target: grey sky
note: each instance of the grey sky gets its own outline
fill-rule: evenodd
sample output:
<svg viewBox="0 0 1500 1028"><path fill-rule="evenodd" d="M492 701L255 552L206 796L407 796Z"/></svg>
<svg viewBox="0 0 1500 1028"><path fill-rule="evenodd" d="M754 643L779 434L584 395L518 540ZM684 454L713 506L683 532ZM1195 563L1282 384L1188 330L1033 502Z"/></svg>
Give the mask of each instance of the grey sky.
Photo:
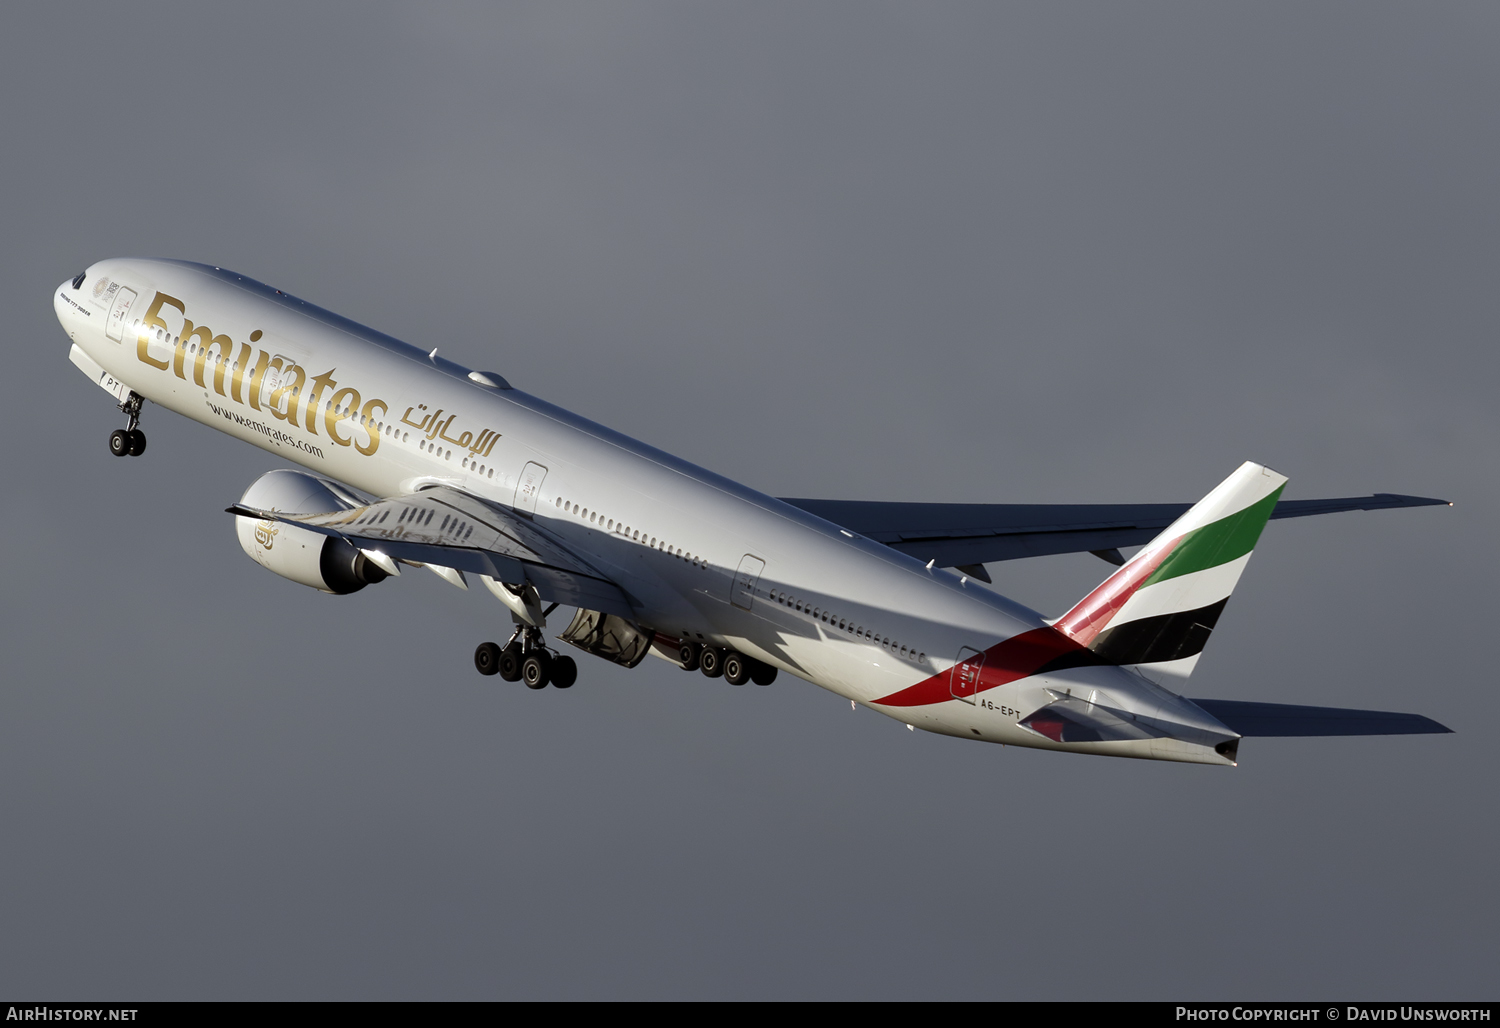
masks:
<svg viewBox="0 0 1500 1028"><path fill-rule="evenodd" d="M89 998L888 997L942 998L1493 998L1496 945L1495 546L1500 13L1493 4L547 4L502 6L10 5L0 15L0 283L11 322L4 425L0 733L0 994ZM1452 498L1455 508L1347 515L1271 525L1192 682L1197 695L1419 711L1457 729L1453 737L1247 741L1236 770L1062 756L916 734L802 682L739 691L654 661L628 672L583 657L578 687L536 694L473 674L473 645L506 631L502 606L419 573L340 599L273 578L240 553L225 508L274 458L152 407L143 459L110 458L111 402L68 363L48 290L97 258L169 255L227 266L469 365L758 488L781 495L1020 502L1194 500L1246 458L1289 474L1291 498L1399 491ZM1054 614L1104 577L1105 564L1080 556L992 566L1002 592Z"/></svg>

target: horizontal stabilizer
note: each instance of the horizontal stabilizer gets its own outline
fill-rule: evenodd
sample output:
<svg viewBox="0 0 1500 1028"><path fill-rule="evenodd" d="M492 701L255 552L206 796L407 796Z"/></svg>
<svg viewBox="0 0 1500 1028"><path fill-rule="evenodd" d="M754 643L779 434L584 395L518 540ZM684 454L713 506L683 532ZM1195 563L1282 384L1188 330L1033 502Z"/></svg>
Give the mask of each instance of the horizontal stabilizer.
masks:
<svg viewBox="0 0 1500 1028"><path fill-rule="evenodd" d="M1424 716L1413 714L1325 707L1212 699L1193 699L1192 702L1243 737L1294 737L1349 736L1452 733L1450 729Z"/></svg>
<svg viewBox="0 0 1500 1028"><path fill-rule="evenodd" d="M782 501L924 561L931 560L945 568L1072 552L1093 552L1115 564L1108 551L1145 544L1193 506L1187 503L1135 504L963 504L786 498ZM1448 504L1447 500L1377 492L1372 496L1279 501L1269 518L1273 520L1355 510L1370 510Z"/></svg>

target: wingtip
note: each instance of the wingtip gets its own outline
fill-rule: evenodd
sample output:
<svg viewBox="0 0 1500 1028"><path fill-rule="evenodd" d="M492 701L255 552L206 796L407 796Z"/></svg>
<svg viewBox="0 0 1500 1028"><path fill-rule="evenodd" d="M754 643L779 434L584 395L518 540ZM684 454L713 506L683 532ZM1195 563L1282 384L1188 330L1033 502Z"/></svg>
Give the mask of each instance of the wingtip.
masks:
<svg viewBox="0 0 1500 1028"><path fill-rule="evenodd" d="M1373 497L1391 507L1410 507L1436 505L1454 506L1454 502L1443 499L1408 495L1404 494L1376 493Z"/></svg>

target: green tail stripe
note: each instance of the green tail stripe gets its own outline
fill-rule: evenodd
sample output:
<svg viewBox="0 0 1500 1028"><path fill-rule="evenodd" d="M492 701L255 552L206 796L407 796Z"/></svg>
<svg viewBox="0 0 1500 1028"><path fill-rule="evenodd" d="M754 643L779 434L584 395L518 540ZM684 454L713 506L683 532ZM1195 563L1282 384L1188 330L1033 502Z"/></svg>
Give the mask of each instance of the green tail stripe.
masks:
<svg viewBox="0 0 1500 1028"><path fill-rule="evenodd" d="M1252 551L1281 494L1284 485L1262 500L1233 514L1188 533L1151 575L1143 582L1141 588L1176 577L1218 566L1240 558Z"/></svg>

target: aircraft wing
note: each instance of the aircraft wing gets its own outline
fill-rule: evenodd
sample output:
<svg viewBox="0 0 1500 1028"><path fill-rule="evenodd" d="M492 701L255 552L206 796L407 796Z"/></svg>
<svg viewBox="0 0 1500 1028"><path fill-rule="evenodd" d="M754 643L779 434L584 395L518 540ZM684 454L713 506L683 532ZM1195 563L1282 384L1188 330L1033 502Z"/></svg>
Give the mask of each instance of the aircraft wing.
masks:
<svg viewBox="0 0 1500 1028"><path fill-rule="evenodd" d="M275 520L346 539L359 548L374 550L396 560L447 567L491 577L510 584L532 583L543 601L582 607L633 619L636 615L625 591L534 523L509 509L447 487L433 487L409 496L389 498L344 510L315 514L295 514L261 510L235 503L227 512L254 518Z"/></svg>
<svg viewBox="0 0 1500 1028"><path fill-rule="evenodd" d="M1242 737L1283 737L1352 736L1410 734L1451 734L1452 730L1429 718L1414 714L1283 704L1196 698L1191 701Z"/></svg>
<svg viewBox="0 0 1500 1028"><path fill-rule="evenodd" d="M938 566L962 568L987 581L980 565L1018 558L1087 551L1119 565L1124 562L1117 548L1144 545L1192 506L1186 503L1136 504L963 504L782 498L787 503L919 559L935 561ZM1270 518L1275 519L1345 511L1448 504L1445 500L1385 493L1362 497L1279 501Z"/></svg>

